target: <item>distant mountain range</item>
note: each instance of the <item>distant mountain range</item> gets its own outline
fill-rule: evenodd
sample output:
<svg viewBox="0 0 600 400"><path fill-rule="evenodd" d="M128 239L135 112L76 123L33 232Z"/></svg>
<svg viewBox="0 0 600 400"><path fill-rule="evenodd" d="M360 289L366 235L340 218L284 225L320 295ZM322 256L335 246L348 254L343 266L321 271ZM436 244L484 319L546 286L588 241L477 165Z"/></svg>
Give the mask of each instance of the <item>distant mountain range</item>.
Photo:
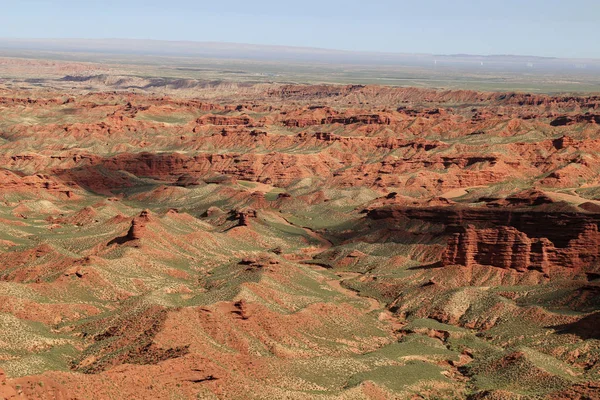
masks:
<svg viewBox="0 0 600 400"><path fill-rule="evenodd" d="M127 39L26 39L0 38L0 55L7 52L24 51L116 54L171 57L185 57L254 60L261 61L302 62L336 64L371 65L400 65L415 66L448 65L462 69L484 67L488 69L500 68L504 70L523 71L534 69L538 71L558 71L581 70L600 71L600 59L574 59L513 55L481 55L459 54L444 55L347 51L317 48L214 42L170 41Z"/></svg>

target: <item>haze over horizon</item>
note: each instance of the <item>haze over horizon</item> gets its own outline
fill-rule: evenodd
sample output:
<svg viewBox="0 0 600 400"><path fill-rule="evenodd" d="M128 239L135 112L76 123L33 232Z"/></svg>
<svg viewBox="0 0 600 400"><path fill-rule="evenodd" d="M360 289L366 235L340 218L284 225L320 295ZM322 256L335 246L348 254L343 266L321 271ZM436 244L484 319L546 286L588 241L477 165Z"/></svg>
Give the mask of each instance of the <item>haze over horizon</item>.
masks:
<svg viewBox="0 0 600 400"><path fill-rule="evenodd" d="M457 53L409 52L374 50L351 50L327 47L259 43L243 42L221 41L179 40L157 39L145 39L121 37L94 38L78 37L69 38L59 37L52 38L26 37L0 37L0 45L23 43L46 45L54 44L59 45L76 44L80 47L86 44L103 44L107 46L107 53L112 49L111 44L118 44L122 47L139 43L154 45L149 47L158 49L169 44L174 45L193 45L207 47L223 46L220 49L240 49L244 48L269 49L273 51L280 49L296 50L300 52L305 51L312 51L317 54L326 52L367 55L371 54L384 55L428 56L439 57L467 57L484 58L505 57L541 59L592 60L600 60L600 57L577 57L543 56L531 54L496 53L485 54L479 53ZM46 48L34 49L38 50L59 51L50 46ZM97 48L91 46L90 51L97 52ZM24 50L28 46L23 46Z"/></svg>
<svg viewBox="0 0 600 400"><path fill-rule="evenodd" d="M600 3L589 0L575 0L570 2L533 0L525 3L513 0L500 3L487 1L478 3L464 0L449 3L438 0L428 0L415 4L404 1L372 1L367 8L361 1L306 1L301 4L284 4L270 0L257 1L251 4L238 0L231 0L225 8L214 3L173 0L166 8L164 2L133 0L125 4L115 0L82 2L71 0L25 0L17 3L0 0L3 10L0 20L0 38L83 38L96 39L119 38L185 41L243 43L357 51L402 53L497 55L519 55L570 58L600 58L600 49L591 41L600 34Z"/></svg>

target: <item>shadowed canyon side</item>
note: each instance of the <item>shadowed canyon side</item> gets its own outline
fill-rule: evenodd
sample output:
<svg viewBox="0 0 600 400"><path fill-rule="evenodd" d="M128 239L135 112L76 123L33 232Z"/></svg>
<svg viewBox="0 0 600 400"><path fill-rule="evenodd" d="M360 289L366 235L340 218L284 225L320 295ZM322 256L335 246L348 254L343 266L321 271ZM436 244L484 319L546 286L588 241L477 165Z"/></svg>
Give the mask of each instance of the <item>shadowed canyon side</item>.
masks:
<svg viewBox="0 0 600 400"><path fill-rule="evenodd" d="M171 86L159 95L140 85L124 90L124 81L70 75L37 88L0 82L0 314L0 397L11 399L202 398L235 399L287 398L292 399L600 399L600 97L441 90L353 85L342 86L212 82L181 92Z"/></svg>

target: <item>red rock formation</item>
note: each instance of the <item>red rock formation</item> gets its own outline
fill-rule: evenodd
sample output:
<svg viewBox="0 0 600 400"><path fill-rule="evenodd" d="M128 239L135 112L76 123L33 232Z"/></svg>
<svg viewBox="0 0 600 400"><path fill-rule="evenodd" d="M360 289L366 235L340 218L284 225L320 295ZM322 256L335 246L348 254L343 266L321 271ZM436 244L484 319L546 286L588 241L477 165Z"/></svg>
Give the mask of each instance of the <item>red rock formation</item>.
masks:
<svg viewBox="0 0 600 400"><path fill-rule="evenodd" d="M238 226L249 226L251 220L256 218L257 214L256 210L250 209L244 209L242 210L236 211L236 217L238 220Z"/></svg>
<svg viewBox="0 0 600 400"><path fill-rule="evenodd" d="M150 220L150 212L147 210L143 210L139 216L135 217L132 221L130 228L126 236L128 240L138 240L143 237L146 230L146 225Z"/></svg>
<svg viewBox="0 0 600 400"><path fill-rule="evenodd" d="M74 189L67 186L63 183L48 175L43 174L39 174L28 176L19 176L19 175L7 170L0 169L0 193L3 195L18 193L24 195L30 194L39 195L44 193L62 199L70 199L75 200L81 198L75 193Z"/></svg>
<svg viewBox="0 0 600 400"><path fill-rule="evenodd" d="M124 244L130 242L134 242L134 244L137 248L137 241L145 237L147 231L146 226L151 220L150 212L147 210L145 210L140 213L140 215L132 219L130 226L127 232L124 236L118 237L108 242L107 246L115 244Z"/></svg>
<svg viewBox="0 0 600 400"><path fill-rule="evenodd" d="M600 259L600 235L598 228L600 221L600 214L569 212L544 211L533 208L529 211L519 208L513 210L509 209L461 208L457 206L412 208L396 206L370 210L367 215L374 220L386 219L393 221L401 221L405 218L443 225L448 241L442 260L442 265L463 265L469 267L475 264L492 266L520 271L535 270L547 272L554 268L567 268L588 271L597 270L597 263Z"/></svg>
<svg viewBox="0 0 600 400"><path fill-rule="evenodd" d="M456 232L450 238L442 260L443 265L463 265L469 267L475 264L488 265L508 269L515 269L522 272L532 268L546 270L548 266L547 246L552 245L549 241L542 239L530 239L523 233L512 227L492 228L477 230L474 226L470 225L466 227L458 227Z"/></svg>
<svg viewBox="0 0 600 400"><path fill-rule="evenodd" d="M560 126L571 125L584 122L600 124L600 115L588 114L578 115L572 117L570 116L562 116L557 118L551 122L551 126Z"/></svg>
<svg viewBox="0 0 600 400"><path fill-rule="evenodd" d="M557 150L561 150L570 146L574 146L573 145L578 142L576 141L572 138L566 135L564 135L559 138L552 141L554 146Z"/></svg>
<svg viewBox="0 0 600 400"><path fill-rule="evenodd" d="M398 326L423 324L414 318L428 318L465 327L470 331L426 329L419 332L443 341L485 330L491 343L532 348L577 366L574 370L589 377L598 367L596 344L582 340L597 339L598 314L582 319L585 313L598 311L600 201L594 200L600 185L600 128L596 117L600 98L365 86L231 84L227 87L187 80L160 80L160 93L174 87L199 89L184 93L213 100L219 104L190 99L121 92L95 92L77 84L125 87L133 80L99 75L90 77L69 77L51 84L78 86L75 96L61 96L46 89L22 90L1 86L0 164L9 171L0 177L7 241L0 242L0 278L5 281L0 311L29 318L41 309L53 310L37 318L49 327L23 350L10 348L10 355L51 355L72 343L79 356L65 358L74 370L101 375L48 372L21 386L25 397L37 398L57 388L46 379L64 380L71 391L64 398L85 398L85 387L104 388L99 397L195 398L213 391L217 397L237 397L279 378L269 375L299 358L364 354L397 341ZM147 210L134 218L123 216L143 201L170 211L157 220ZM349 289L386 300L393 313L362 307L369 299L355 297ZM300 264L313 257L312 263L336 268L345 285ZM67 197L66 189L86 198L82 203L57 204L50 218L45 202ZM466 379L455 370L460 363L451 354L437 361L449 378ZM510 334L523 318L540 329L533 338ZM374 338L354 335L362 320L388 334ZM528 365L524 352L508 357L498 367ZM294 389L279 387L264 398L302 393L294 380ZM366 397L388 389L365 383L360 385ZM334 349L320 344L323 337L348 345ZM463 363L491 356L474 349ZM118 193L124 202L98 201L98 193L111 197ZM154 90L153 81L139 77L141 90ZM145 309L150 298L172 306ZM271 184L256 185L257 193L237 179ZM356 212L366 206L373 208L363 220ZM146 246L135 252L112 245ZM563 306L577 313L552 312L551 308ZM313 289L326 284L339 293ZM571 204L556 202L556 198L577 199ZM515 194L516 187L539 188ZM70 301L87 303L85 308L75 308ZM135 264L135 276L122 267ZM557 186L568 190L550 193Z"/></svg>
<svg viewBox="0 0 600 400"><path fill-rule="evenodd" d="M238 125L251 126L255 124L255 121L250 117L245 115L241 116L236 116L218 115L208 114L196 120L197 125L204 125L208 124L215 125Z"/></svg>

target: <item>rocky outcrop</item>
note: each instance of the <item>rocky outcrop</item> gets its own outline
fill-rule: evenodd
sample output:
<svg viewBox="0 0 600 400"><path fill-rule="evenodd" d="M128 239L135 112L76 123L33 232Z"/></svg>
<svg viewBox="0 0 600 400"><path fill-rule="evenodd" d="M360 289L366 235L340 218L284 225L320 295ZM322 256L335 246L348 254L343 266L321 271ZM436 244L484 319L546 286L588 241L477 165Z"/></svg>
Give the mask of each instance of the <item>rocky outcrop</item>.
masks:
<svg viewBox="0 0 600 400"><path fill-rule="evenodd" d="M597 224L591 224L584 227L576 239L571 239L565 248L558 248L546 237L530 238L524 233L511 226L502 226L495 228L477 229L472 225L451 227L455 232L451 234L441 262L445 265L463 265L469 267L476 264L493 266L506 269L513 269L522 272L532 269L547 272L553 267L579 269L591 266L600 259L600 236Z"/></svg>
<svg viewBox="0 0 600 400"><path fill-rule="evenodd" d="M547 272L554 268L568 268L579 271L588 271L595 270L600 259L600 234L598 230L600 223L600 214L571 211L545 211L538 207L544 207L544 203L540 201L541 206L528 209L520 208L524 202L517 201L514 209L505 207L496 209L492 208L451 206L445 207L406 207L396 206L379 208L368 211L368 217L374 220L386 220L391 221L416 220L442 226L442 232L447 238L447 246L442 257L442 264L471 266L477 264L521 271L536 270Z"/></svg>
<svg viewBox="0 0 600 400"><path fill-rule="evenodd" d="M145 210L140 213L140 215L132 219L130 226L127 232L124 236L118 237L110 241L107 245L109 246L113 244L124 244L130 242L138 243L139 240L146 236L147 231L146 226L151 220L150 212L147 210Z"/></svg>
<svg viewBox="0 0 600 400"><path fill-rule="evenodd" d="M235 211L235 217L238 221L238 226L249 226L251 220L256 219L257 215L257 214L256 210L252 209L245 209L241 210Z"/></svg>
<svg viewBox="0 0 600 400"><path fill-rule="evenodd" d="M97 158L90 162L92 166L66 171L55 171L66 179L76 181L82 185L95 188L105 181L107 187L119 187L126 186L127 176L122 176L124 182L118 183L113 182L106 177L116 177L122 171L141 177L149 177L177 184L185 184L201 178L204 182L209 182L209 177L217 175L224 175L229 177L274 184L278 186L286 186L298 179L313 176L331 176L331 170L339 166L335 161L312 154L286 154L273 152L266 154L240 154L236 153L216 154L204 153L190 156L177 153L169 154L153 154L149 153L123 154L113 157L101 159ZM113 172L114 175L98 174L97 168ZM97 179L89 179L89 176L99 175ZM183 176L182 181L178 180Z"/></svg>
<svg viewBox="0 0 600 400"><path fill-rule="evenodd" d="M511 268L519 270L525 270L530 266L531 241L525 234L511 227L503 227L477 230L474 226L470 225L466 227L459 226L455 228L457 232L450 237L443 259L443 265L464 265L469 267L475 264L490 265L505 268Z"/></svg>
<svg viewBox="0 0 600 400"><path fill-rule="evenodd" d="M307 127L317 125L339 124L348 125L354 124L373 125L389 125L398 120L389 115L381 113L352 115L334 114L323 118L319 118L317 113L312 113L304 116L289 118L282 121L282 125L289 127Z"/></svg>
<svg viewBox="0 0 600 400"><path fill-rule="evenodd" d="M226 126L230 125L237 126L235 125L252 126L256 123L252 118L246 115L238 116L220 115L208 114L196 120L197 125L208 125L206 124L215 125Z"/></svg>
<svg viewBox="0 0 600 400"><path fill-rule="evenodd" d="M189 174L185 173L180 176L174 184L177 186L184 187L197 186L201 184L203 182L197 177L192 176Z"/></svg>
<svg viewBox="0 0 600 400"><path fill-rule="evenodd" d="M554 146L557 150L561 150L573 145L577 143L574 139L566 135L564 135L552 141Z"/></svg>
<svg viewBox="0 0 600 400"><path fill-rule="evenodd" d="M526 190L526 191L514 194L502 199L489 199L483 198L479 200L487 202L487 207L524 207L539 206L545 204L553 204L554 202L550 197L543 192L538 190Z"/></svg>
<svg viewBox="0 0 600 400"><path fill-rule="evenodd" d="M352 124L379 125L390 125L393 120L389 115L381 114L369 114L365 115L357 115L348 117L344 116L340 117L329 117L322 121L322 124L342 124L347 125Z"/></svg>
<svg viewBox="0 0 600 400"><path fill-rule="evenodd" d="M22 176L16 173L4 169L0 169L0 196L6 196L12 194L29 195L40 196L49 195L64 200L76 200L81 198L76 194L74 189L68 186L51 176L44 174L38 174L27 176Z"/></svg>
<svg viewBox="0 0 600 400"><path fill-rule="evenodd" d="M127 236L128 240L138 240L143 237L146 230L146 226L149 221L150 223L150 214L148 210L143 210L139 216L135 217L132 221L130 228L126 236Z"/></svg>
<svg viewBox="0 0 600 400"><path fill-rule="evenodd" d="M567 116L561 116L553 120L550 125L555 127L560 126L572 125L583 122L587 123L591 123L600 124L600 115L590 114L583 114L585 115Z"/></svg>

